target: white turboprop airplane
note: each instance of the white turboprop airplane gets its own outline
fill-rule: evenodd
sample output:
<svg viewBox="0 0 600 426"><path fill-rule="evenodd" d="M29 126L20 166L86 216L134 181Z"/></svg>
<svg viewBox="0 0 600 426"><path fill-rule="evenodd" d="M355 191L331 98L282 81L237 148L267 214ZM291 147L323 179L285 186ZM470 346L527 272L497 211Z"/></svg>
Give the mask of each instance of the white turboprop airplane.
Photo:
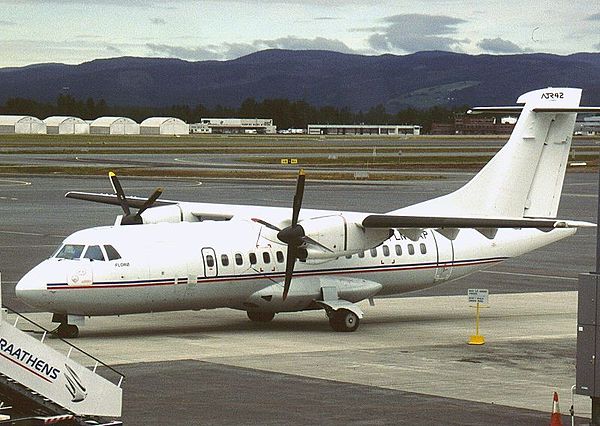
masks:
<svg viewBox="0 0 600 426"><path fill-rule="evenodd" d="M56 334L65 337L76 337L85 316L115 315L162 311L195 310L225 307L246 311L250 320L264 322L272 320L277 312L324 309L334 331L355 331L363 314L356 302L377 296L394 295L425 288L466 275L573 235L578 227L596 225L585 222L556 219L570 147L577 112L600 111L600 107L579 107L581 90L572 88L550 88L528 92L517 99L522 107L479 108L471 112L520 112L520 117L508 142L472 180L453 193L383 214L301 209L304 186L304 173L300 172L292 209L284 208L194 203L158 200L160 188L148 199L126 196L114 173L110 175L115 194L68 192L67 197L119 205L124 211L114 225L81 230L67 237L52 257L32 269L17 284L15 294L25 302L55 314L52 320L60 323ZM130 207L140 208L131 214Z"/></svg>

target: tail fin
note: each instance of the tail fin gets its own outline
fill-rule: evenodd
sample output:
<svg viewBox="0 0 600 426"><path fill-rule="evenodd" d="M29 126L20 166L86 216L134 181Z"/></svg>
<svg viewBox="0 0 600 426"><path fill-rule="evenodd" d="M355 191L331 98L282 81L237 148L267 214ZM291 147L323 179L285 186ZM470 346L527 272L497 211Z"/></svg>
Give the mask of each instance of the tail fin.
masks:
<svg viewBox="0 0 600 426"><path fill-rule="evenodd" d="M521 114L508 142L473 179L453 193L398 210L393 213L431 216L434 211L436 216L481 217L556 217L570 148L576 115L580 108L581 89L569 88L549 88L529 92L520 96L516 103L526 104L521 108L501 108L500 111L521 110ZM494 112L493 108L482 108L483 112Z"/></svg>

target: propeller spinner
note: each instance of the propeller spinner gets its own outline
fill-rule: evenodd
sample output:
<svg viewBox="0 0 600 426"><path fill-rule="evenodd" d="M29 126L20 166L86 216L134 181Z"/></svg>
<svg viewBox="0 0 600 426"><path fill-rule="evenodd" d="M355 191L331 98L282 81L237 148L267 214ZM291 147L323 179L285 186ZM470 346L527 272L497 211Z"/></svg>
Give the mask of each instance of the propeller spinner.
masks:
<svg viewBox="0 0 600 426"><path fill-rule="evenodd" d="M127 225L144 224L141 215L145 210L151 207L163 192L163 188L157 188L138 210L135 214L132 214L127 198L121 185L115 173L111 171L109 174L109 178L116 196L120 203L122 209L124 213L121 221L121 225Z"/></svg>

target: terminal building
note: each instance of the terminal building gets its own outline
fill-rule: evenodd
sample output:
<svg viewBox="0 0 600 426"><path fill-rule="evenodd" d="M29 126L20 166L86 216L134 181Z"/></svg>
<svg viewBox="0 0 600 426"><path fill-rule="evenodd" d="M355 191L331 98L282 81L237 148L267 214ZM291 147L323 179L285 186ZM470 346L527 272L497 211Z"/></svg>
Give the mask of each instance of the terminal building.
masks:
<svg viewBox="0 0 600 426"><path fill-rule="evenodd" d="M576 121L574 131L575 135L600 135L600 116L588 116L584 117L580 120Z"/></svg>
<svg viewBox="0 0 600 426"><path fill-rule="evenodd" d="M454 123L432 123L430 134L435 135L447 135L451 134L466 135L495 135L510 134L514 128L517 121L515 117L504 117L499 119L495 117L489 117L473 116L465 114L455 114Z"/></svg>
<svg viewBox="0 0 600 426"><path fill-rule="evenodd" d="M363 124L359 125L353 125L339 124L335 125L327 124L308 124L308 134L311 135L419 135L421 131L421 126L415 125L367 125Z"/></svg>
<svg viewBox="0 0 600 426"><path fill-rule="evenodd" d="M243 118L202 118L200 123L194 123L190 125L190 133L197 133L232 134L275 134L277 129L272 119L263 119L255 118L251 119Z"/></svg>

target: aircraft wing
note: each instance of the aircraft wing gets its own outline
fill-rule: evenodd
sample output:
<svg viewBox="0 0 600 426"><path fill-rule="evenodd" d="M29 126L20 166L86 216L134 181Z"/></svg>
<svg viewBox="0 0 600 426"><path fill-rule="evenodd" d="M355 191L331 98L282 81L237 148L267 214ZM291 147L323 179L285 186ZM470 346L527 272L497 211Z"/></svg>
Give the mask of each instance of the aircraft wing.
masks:
<svg viewBox="0 0 600 426"><path fill-rule="evenodd" d="M97 193L93 193L70 191L65 194L65 197L87 201L120 206L121 203L115 194ZM146 198L131 196L127 196L126 198L130 206L136 208L141 208L146 200ZM152 204L155 206L160 206L177 204L180 203L176 201L162 200L158 199Z"/></svg>
<svg viewBox="0 0 600 426"><path fill-rule="evenodd" d="M557 228L596 227L595 223L580 221L540 218L509 218L503 217L499 218L481 217L439 217L384 215L367 215L362 222L363 228L383 228L396 229L405 236L414 241L418 239L424 229L432 228L453 241L461 229L474 229L489 239L493 239L500 228L536 228L544 231L548 231Z"/></svg>
<svg viewBox="0 0 600 426"><path fill-rule="evenodd" d="M233 218L248 219L257 217L278 225L284 227L289 225L290 211L290 207L274 207L211 203L191 202L157 199L150 208L172 205L177 205L185 212L195 217L200 221L207 220L229 220ZM121 203L115 194L101 193L93 193L74 191L65 193L65 197L80 200L112 205L120 206ZM301 219L338 213L326 210L312 209L304 209L300 215ZM126 196L127 203L131 207L140 209L148 199L142 197L132 196Z"/></svg>
<svg viewBox="0 0 600 426"><path fill-rule="evenodd" d="M457 217L442 217L406 216L384 215L370 215L363 219L362 225L366 228L565 228L594 227L597 225L589 222L557 219L517 218Z"/></svg>

